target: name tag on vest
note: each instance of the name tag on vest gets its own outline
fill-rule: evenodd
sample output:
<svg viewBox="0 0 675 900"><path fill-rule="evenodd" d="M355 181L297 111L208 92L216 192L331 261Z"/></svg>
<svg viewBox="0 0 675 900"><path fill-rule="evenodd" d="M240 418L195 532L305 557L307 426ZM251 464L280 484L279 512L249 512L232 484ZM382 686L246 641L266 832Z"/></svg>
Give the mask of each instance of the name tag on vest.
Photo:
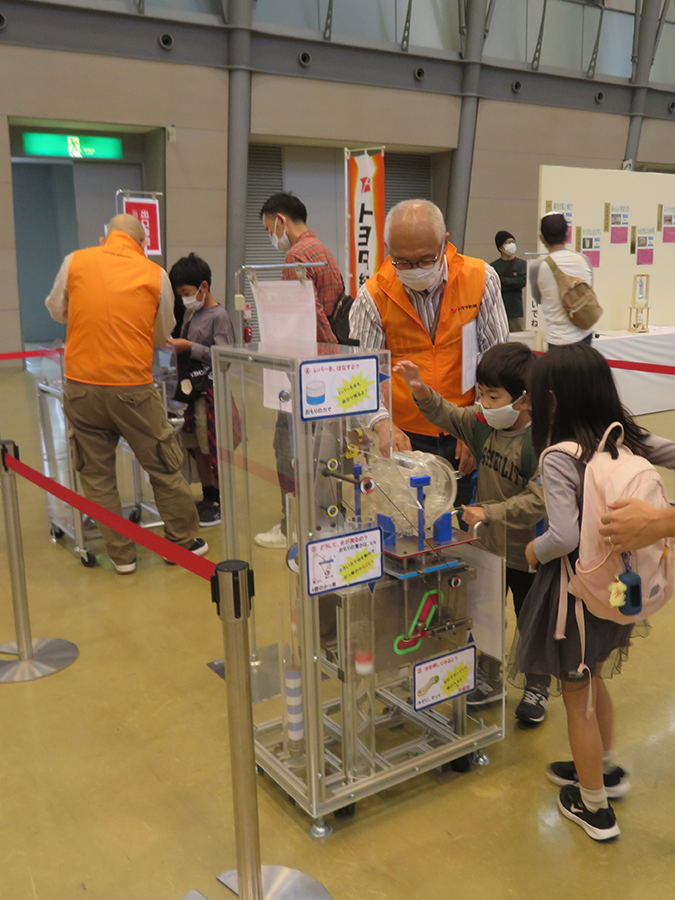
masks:
<svg viewBox="0 0 675 900"><path fill-rule="evenodd" d="M478 354L476 319L465 324L462 328L462 393L466 393L475 387L475 383Z"/></svg>

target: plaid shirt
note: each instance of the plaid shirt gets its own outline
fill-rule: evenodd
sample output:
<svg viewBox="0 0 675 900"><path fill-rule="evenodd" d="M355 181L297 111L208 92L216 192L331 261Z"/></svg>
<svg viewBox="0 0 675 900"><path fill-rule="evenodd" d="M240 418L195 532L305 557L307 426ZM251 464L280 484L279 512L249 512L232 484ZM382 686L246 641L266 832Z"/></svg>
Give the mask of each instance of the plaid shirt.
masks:
<svg viewBox="0 0 675 900"><path fill-rule="evenodd" d="M343 289L343 283L336 260L328 248L319 241L314 231L306 231L298 239L286 255L285 264L294 263L327 262L326 266L307 269L307 274L314 284L317 316L317 342L322 343L338 343L328 321L328 317L332 312ZM295 270L285 269L282 276L283 280L296 280L297 276Z"/></svg>

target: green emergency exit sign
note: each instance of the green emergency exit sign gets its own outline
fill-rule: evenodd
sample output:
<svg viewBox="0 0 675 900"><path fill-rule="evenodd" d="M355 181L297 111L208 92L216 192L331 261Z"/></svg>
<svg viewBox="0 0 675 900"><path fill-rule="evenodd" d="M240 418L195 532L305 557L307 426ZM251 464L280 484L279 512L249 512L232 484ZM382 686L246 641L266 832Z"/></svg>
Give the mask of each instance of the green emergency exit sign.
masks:
<svg viewBox="0 0 675 900"><path fill-rule="evenodd" d="M25 154L29 156L50 157L68 157L82 159L123 159L122 141L118 138L82 136L59 134L37 133L25 132L23 136L23 145Z"/></svg>

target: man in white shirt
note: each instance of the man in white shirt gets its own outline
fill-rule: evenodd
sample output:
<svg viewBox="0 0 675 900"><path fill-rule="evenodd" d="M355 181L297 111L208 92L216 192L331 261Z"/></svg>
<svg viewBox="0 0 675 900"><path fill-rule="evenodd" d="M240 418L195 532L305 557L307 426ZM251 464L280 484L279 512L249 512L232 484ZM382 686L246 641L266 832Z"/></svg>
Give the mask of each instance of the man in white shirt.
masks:
<svg viewBox="0 0 675 900"><path fill-rule="evenodd" d="M559 288L552 270L545 260L538 260L530 265L530 285L532 294L543 312L549 347L567 345L584 341L589 344L592 339L593 329L580 329L571 323L561 301ZM581 279L592 287L593 283L593 270L586 256L580 253L567 249L568 223L561 213L548 213L542 219L540 224L541 238L551 257L563 274Z"/></svg>

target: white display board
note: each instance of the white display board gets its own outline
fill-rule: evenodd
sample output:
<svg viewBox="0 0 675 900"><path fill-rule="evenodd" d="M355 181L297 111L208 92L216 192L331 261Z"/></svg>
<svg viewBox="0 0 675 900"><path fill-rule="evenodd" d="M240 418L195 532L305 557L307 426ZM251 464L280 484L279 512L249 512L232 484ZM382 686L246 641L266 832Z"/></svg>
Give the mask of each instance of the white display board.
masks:
<svg viewBox="0 0 675 900"><path fill-rule="evenodd" d="M382 531L379 527L309 542L306 547L307 557L307 589L310 596L375 581L381 578L383 573Z"/></svg>
<svg viewBox="0 0 675 900"><path fill-rule="evenodd" d="M561 210L571 222L572 239L568 246L587 254L594 268L594 284L599 301L605 312L598 324L598 331L627 329L634 287L634 275L649 274L650 325L675 325L672 272L675 268L675 175L670 174L555 166L540 166L539 217L550 211Z"/></svg>

